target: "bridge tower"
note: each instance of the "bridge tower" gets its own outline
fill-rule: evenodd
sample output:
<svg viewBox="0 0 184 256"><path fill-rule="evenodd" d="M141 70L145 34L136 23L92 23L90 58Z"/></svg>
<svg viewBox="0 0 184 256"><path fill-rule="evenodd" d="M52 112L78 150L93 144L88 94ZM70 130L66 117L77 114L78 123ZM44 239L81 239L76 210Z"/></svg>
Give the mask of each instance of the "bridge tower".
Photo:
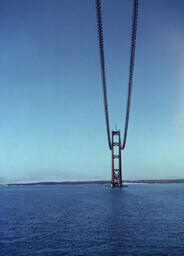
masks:
<svg viewBox="0 0 184 256"><path fill-rule="evenodd" d="M112 180L111 185L112 187L116 186L121 187L122 185L122 179L121 162L121 143L120 130L115 130L117 131L112 131Z"/></svg>

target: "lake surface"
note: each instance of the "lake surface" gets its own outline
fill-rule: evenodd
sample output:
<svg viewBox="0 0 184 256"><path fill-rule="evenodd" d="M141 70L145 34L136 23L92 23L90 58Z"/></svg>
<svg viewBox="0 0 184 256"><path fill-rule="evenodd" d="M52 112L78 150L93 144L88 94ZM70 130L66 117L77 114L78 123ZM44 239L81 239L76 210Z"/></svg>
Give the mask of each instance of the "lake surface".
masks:
<svg viewBox="0 0 184 256"><path fill-rule="evenodd" d="M134 184L122 189L120 188L113 188L102 185L73 185L51 186L42 186L0 187L0 256L75 256L82 255L99 256L104 255L108 256L115 255L137 256L184 255L184 184Z"/></svg>

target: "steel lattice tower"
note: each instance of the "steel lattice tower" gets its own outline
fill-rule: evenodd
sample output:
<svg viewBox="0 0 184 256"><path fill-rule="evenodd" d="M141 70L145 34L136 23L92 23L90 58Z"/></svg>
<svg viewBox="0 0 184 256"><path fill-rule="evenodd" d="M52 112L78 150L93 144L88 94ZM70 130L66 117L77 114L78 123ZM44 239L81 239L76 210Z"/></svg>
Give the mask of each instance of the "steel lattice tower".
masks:
<svg viewBox="0 0 184 256"><path fill-rule="evenodd" d="M117 186L121 187L122 185L122 179L121 162L121 143L120 130L116 131L112 131L112 181L111 185L112 187Z"/></svg>

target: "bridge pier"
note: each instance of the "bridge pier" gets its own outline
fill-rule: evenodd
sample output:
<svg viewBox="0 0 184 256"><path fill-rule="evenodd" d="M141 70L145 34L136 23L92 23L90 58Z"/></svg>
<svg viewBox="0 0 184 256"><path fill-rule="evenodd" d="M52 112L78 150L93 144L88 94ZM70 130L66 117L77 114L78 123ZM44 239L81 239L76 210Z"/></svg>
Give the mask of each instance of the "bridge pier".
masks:
<svg viewBox="0 0 184 256"><path fill-rule="evenodd" d="M122 178L121 161L121 143L120 130L116 130L118 131L112 131L112 178L111 187L118 186L118 187L122 187Z"/></svg>

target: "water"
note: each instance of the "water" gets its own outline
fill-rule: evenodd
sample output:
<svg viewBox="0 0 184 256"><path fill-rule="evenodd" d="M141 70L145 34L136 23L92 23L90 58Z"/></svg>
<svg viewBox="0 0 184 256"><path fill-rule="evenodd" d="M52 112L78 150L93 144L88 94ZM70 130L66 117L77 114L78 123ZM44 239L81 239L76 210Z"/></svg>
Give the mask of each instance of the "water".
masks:
<svg viewBox="0 0 184 256"><path fill-rule="evenodd" d="M136 185L130 185L126 188L121 189L117 188L112 188L102 185L31 186L13 187L0 187L0 256L75 256L82 255L99 256L104 255L108 256L115 255L137 256L184 255L184 184L140 184Z"/></svg>

